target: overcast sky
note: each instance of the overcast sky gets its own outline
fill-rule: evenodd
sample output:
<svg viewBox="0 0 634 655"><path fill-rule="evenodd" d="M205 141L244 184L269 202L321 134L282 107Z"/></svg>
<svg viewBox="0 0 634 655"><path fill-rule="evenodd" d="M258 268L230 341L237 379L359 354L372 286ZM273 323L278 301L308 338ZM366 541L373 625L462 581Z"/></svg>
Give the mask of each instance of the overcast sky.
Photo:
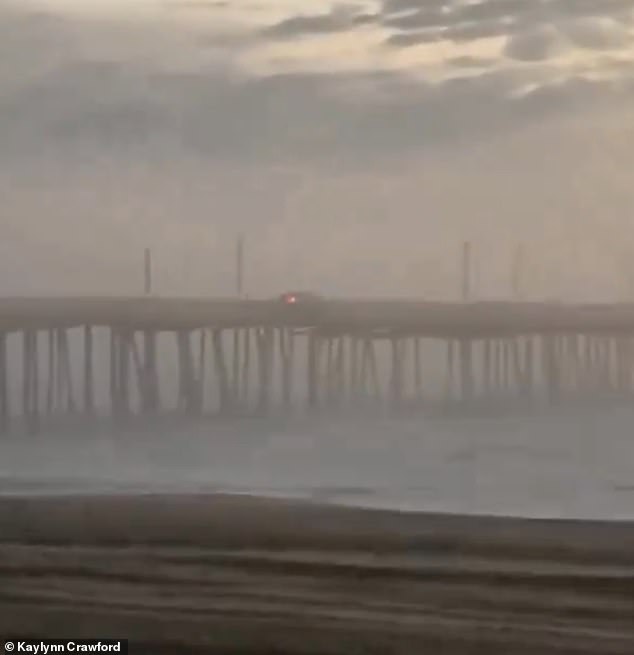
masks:
<svg viewBox="0 0 634 655"><path fill-rule="evenodd" d="M232 244L240 230L247 235L249 290L256 295L275 293L285 287L302 287L342 294L456 296L459 243L471 239L477 256L476 289L481 297L508 295L512 252L520 241L527 251L526 292L535 296L622 297L634 270L634 118L634 2L622 0L393 0L334 3L318 0L0 0L0 93L1 293L137 292L144 245L155 250L157 286L162 293L231 293Z"/></svg>

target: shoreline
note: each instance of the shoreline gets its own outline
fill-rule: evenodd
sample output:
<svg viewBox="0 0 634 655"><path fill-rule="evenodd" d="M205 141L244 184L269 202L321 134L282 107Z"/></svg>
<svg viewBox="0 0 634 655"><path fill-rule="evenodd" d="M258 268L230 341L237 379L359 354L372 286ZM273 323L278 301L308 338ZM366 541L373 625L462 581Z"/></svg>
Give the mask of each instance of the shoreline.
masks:
<svg viewBox="0 0 634 655"><path fill-rule="evenodd" d="M315 500L255 495L246 493L220 493L212 491L198 493L176 492L59 494L20 494L0 495L0 542L7 541L39 543L110 544L146 544L159 543L240 548L256 544L279 543L280 547L309 547L313 542L336 548L346 545L408 550L443 538L459 544L495 544L512 548L553 547L571 552L606 553L634 557L634 521L566 518L531 518L490 514L467 514L369 508L319 502Z"/></svg>
<svg viewBox="0 0 634 655"><path fill-rule="evenodd" d="M318 504L314 502L216 494L0 498L0 634L35 638L104 637L129 638L132 653L327 655L377 653L409 655L431 649L448 654L479 653L507 655L552 654L628 654L634 651L634 522L528 519L387 511Z"/></svg>

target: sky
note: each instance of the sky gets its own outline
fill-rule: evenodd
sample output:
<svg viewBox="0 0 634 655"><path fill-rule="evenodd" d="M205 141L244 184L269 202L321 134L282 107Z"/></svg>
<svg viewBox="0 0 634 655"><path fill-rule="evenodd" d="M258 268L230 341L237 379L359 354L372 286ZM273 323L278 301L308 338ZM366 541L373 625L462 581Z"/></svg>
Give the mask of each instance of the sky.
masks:
<svg viewBox="0 0 634 655"><path fill-rule="evenodd" d="M454 298L459 294L459 252L465 239L474 244L474 293L481 298L509 296L513 254L520 243L525 250L524 295L535 298L616 299L634 296L634 188L632 181L634 130L634 0L391 0L336 2L325 0L0 0L0 192L1 196L0 293L136 293L140 290L143 247L153 248L158 293L232 294L233 246L238 233L246 234L248 291L255 297L278 293L283 288L307 288L335 295L391 295Z"/></svg>

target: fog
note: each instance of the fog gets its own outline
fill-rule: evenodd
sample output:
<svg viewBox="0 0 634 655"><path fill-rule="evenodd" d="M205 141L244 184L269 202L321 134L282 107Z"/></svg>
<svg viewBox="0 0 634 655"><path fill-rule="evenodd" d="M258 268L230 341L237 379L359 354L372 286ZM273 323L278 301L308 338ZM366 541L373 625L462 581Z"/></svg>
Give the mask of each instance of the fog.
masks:
<svg viewBox="0 0 634 655"><path fill-rule="evenodd" d="M152 248L156 295L224 296L234 294L234 244L238 233L246 238L246 290L250 297L268 297L288 288L307 288L331 296L459 298L461 243L473 243L473 296L478 299L511 297L512 260L519 243L525 251L522 290L524 298L605 301L632 300L634 285L631 171L634 160L632 143L634 3L623 0L596 3L433 0L331 3L277 1L217 3L147 0L143 3L0 0L0 188L3 230L0 245L0 295L140 294L143 248ZM80 441L5 441L0 447L4 479L72 478L140 485L200 483L249 489L319 487L394 488L395 504L472 511L622 515L634 478L628 435L632 417L624 410L616 416L606 411L589 420L574 413L489 422L364 424L352 422L286 427L216 428L196 437L189 433L119 438L111 434ZM424 487L408 501L406 489Z"/></svg>
<svg viewBox="0 0 634 655"><path fill-rule="evenodd" d="M631 163L631 2L607 3L604 9L570 10L570 3L549 3L548 9L528 12L522 3L481 3L481 19L449 11L445 27L431 8L416 17L400 16L388 1L380 12L353 5L319 28L322 8L263 2L256 11L239 2L233 11L214 5L144 3L145 12L106 11L102 5L58 1L0 4L2 63L0 67L0 189L3 199L3 293L136 293L140 288L140 254L146 245L155 250L157 293L216 294L232 292L232 247L238 231L248 238L247 289L254 296L275 293L289 286L306 286L331 294L456 296L460 242L472 240L477 262L477 293L484 297L508 296L512 253L518 242L526 244L525 293L537 297L616 299L630 294L631 196L629 174ZM400 48L383 43L388 34L419 32L425 25L448 32L446 41ZM513 53L544 29L562 48ZM468 20L481 22L482 33L460 39L451 32ZM516 15L503 34L496 13Z"/></svg>

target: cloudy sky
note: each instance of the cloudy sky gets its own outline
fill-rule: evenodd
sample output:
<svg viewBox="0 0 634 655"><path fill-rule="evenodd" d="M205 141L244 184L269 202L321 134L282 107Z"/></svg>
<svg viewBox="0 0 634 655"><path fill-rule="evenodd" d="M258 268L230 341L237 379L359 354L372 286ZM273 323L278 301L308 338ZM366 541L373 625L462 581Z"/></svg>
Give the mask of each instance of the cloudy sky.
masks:
<svg viewBox="0 0 634 655"><path fill-rule="evenodd" d="M526 252L525 290L531 297L620 297L634 290L634 76L634 0L393 0L336 2L303 0L0 0L0 93L1 293L137 292L142 249L147 244L155 250L157 286L164 293L230 293L232 249L237 232L245 231L249 258L248 287L254 295L274 293L289 285L342 294L456 296L458 256L461 241L471 240L476 254L476 287L479 297L508 295L512 253L521 242Z"/></svg>

